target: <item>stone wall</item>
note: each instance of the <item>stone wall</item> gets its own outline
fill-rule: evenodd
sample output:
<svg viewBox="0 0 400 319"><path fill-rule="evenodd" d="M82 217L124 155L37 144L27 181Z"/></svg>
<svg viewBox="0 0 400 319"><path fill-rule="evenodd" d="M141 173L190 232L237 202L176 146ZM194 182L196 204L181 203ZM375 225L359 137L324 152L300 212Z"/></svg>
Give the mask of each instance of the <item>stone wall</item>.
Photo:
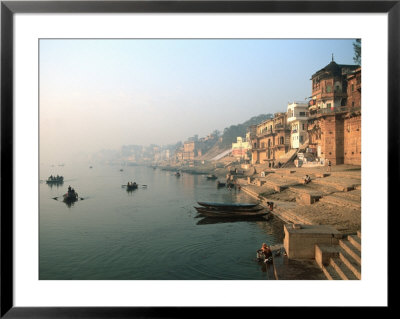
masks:
<svg viewBox="0 0 400 319"><path fill-rule="evenodd" d="M361 165L361 114L355 115L357 116L349 117L344 119L344 164Z"/></svg>

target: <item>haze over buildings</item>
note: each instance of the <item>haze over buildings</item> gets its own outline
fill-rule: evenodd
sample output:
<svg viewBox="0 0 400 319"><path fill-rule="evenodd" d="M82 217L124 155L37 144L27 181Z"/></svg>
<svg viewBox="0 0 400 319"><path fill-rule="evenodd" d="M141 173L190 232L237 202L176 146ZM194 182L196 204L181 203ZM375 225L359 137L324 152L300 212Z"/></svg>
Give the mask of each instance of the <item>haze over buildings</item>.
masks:
<svg viewBox="0 0 400 319"><path fill-rule="evenodd" d="M258 114L278 112L286 108L288 101L304 101L311 93L311 71L329 63L333 53L335 60L343 64L353 64L353 39L339 40L50 40L40 40L40 150L41 162L62 162L82 158L101 149L116 149L124 145L173 144L194 135L206 136L216 129L221 130L231 125L240 123Z"/></svg>

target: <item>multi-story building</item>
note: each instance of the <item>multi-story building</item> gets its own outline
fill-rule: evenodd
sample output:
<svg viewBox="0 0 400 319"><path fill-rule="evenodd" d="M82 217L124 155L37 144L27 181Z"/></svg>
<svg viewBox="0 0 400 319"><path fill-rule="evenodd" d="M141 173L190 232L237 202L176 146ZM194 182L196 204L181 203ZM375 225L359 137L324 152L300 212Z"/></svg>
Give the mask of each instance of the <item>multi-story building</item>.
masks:
<svg viewBox="0 0 400 319"><path fill-rule="evenodd" d="M194 140L191 140L184 142L183 159L184 160L194 160L195 156L197 156L196 145L196 141Z"/></svg>
<svg viewBox="0 0 400 319"><path fill-rule="evenodd" d="M359 67L347 75L347 106L352 108L356 107L361 107L361 67Z"/></svg>
<svg viewBox="0 0 400 319"><path fill-rule="evenodd" d="M360 67L356 65L340 65L333 61L326 66L312 75L311 79L312 83L312 94L310 104L310 112L312 113L319 109L333 109L336 107L347 106L347 74Z"/></svg>
<svg viewBox="0 0 400 319"><path fill-rule="evenodd" d="M322 159L329 160L333 164L361 164L361 70L359 66L355 65L339 65L332 61L329 65L315 73L312 77L312 100L310 101L308 125L309 141L310 149L315 149L316 156Z"/></svg>
<svg viewBox="0 0 400 319"><path fill-rule="evenodd" d="M237 137L237 141L236 143L232 143L232 155L235 157L239 158L248 159L248 153L251 148L251 144L249 142L245 141L244 141L242 137Z"/></svg>
<svg viewBox="0 0 400 319"><path fill-rule="evenodd" d="M358 68L346 76L348 84L347 89L347 101L348 111L344 119L344 164L352 164L361 165L361 68Z"/></svg>
<svg viewBox="0 0 400 319"><path fill-rule="evenodd" d="M308 140L307 124L308 116L308 103L294 102L289 104L288 103L287 116L287 121L291 131L290 140L290 148L298 148L304 143Z"/></svg>
<svg viewBox="0 0 400 319"><path fill-rule="evenodd" d="M252 154L252 164L268 164L272 166L279 162L279 158L287 153L289 149L290 133L290 129L287 123L287 117L286 113L275 113L273 118L265 121L256 126L256 136L251 140Z"/></svg>

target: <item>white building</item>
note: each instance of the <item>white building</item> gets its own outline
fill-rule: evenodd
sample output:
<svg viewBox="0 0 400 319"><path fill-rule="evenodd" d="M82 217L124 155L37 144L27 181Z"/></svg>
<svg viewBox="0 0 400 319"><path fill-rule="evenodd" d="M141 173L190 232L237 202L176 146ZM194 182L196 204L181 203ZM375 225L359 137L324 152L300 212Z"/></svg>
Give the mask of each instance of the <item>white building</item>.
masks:
<svg viewBox="0 0 400 319"><path fill-rule="evenodd" d="M308 139L307 126L307 120L309 115L308 110L308 104L301 102L295 102L288 104L287 115L287 122L291 129L291 133L290 144L291 148L298 148Z"/></svg>

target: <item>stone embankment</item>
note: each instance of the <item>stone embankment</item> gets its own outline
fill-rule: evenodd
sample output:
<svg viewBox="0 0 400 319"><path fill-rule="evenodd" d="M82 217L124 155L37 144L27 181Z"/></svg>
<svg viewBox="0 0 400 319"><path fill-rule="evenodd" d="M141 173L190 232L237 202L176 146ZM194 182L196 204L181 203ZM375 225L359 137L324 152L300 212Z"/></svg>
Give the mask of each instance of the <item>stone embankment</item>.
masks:
<svg viewBox="0 0 400 319"><path fill-rule="evenodd" d="M253 197L261 200L262 204L266 206L266 202L270 201L274 202L275 206L273 213L286 222L304 224L331 225L344 234L355 233L361 229L361 168L344 164L332 167L332 171L327 172L325 167L307 168L273 169L259 171L252 175L238 180L243 190ZM304 185L304 178L306 174L312 178L310 183Z"/></svg>

